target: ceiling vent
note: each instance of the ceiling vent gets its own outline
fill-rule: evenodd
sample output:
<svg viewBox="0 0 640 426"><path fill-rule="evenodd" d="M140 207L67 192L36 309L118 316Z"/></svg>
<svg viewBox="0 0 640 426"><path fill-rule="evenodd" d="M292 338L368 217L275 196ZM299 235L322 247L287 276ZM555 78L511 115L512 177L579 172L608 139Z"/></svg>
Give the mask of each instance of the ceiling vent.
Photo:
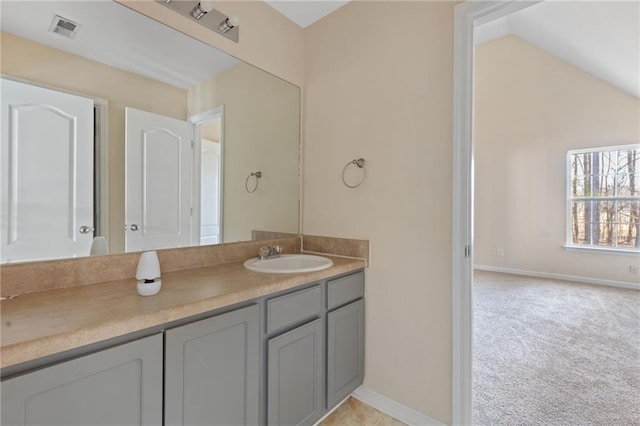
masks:
<svg viewBox="0 0 640 426"><path fill-rule="evenodd" d="M56 33L67 38L72 39L75 37L81 26L81 25L61 16L55 15L53 19L52 23L49 29L50 32Z"/></svg>

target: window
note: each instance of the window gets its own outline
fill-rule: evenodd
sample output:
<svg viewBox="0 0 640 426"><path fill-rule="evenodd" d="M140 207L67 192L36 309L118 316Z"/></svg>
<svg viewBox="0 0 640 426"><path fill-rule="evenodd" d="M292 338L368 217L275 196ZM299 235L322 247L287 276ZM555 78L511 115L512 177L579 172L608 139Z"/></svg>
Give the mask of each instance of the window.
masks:
<svg viewBox="0 0 640 426"><path fill-rule="evenodd" d="M640 145L621 146L569 151L567 157L568 173L567 246L572 247L610 249L622 251L640 251L640 239L638 235L640 230Z"/></svg>

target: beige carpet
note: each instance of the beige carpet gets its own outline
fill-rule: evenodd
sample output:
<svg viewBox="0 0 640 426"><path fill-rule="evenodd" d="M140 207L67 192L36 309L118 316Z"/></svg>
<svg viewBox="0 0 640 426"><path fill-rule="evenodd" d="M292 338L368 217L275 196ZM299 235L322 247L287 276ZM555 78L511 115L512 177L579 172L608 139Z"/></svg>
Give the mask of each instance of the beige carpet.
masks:
<svg viewBox="0 0 640 426"><path fill-rule="evenodd" d="M474 277L473 419L475 425L640 425L640 291L477 271Z"/></svg>

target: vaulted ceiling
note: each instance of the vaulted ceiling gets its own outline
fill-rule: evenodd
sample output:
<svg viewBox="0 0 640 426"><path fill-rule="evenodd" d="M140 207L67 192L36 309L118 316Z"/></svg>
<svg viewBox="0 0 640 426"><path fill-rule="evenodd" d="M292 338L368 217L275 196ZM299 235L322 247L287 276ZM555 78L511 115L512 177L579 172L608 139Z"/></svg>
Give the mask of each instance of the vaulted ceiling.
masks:
<svg viewBox="0 0 640 426"><path fill-rule="evenodd" d="M625 1L604 0L596 1L585 1L548 0L534 5L513 14L484 25L476 29L476 40L480 43L509 34L515 35L545 51L571 64L596 77L609 83L640 99L640 2L635 0ZM297 0L283 1L265 0L266 2L303 28L308 26L349 2L347 1L335 1Z"/></svg>

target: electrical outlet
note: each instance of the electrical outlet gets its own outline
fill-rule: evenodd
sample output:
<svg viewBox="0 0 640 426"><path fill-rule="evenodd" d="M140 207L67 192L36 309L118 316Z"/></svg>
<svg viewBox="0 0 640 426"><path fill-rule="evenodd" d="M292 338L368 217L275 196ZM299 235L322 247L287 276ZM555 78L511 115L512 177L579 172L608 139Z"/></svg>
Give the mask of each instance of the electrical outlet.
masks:
<svg viewBox="0 0 640 426"><path fill-rule="evenodd" d="M497 256L502 257L504 256L504 249L502 248L498 248L497 251Z"/></svg>
<svg viewBox="0 0 640 426"><path fill-rule="evenodd" d="M634 274L638 274L639 272L639 266L637 265L630 265L629 268L629 272Z"/></svg>

